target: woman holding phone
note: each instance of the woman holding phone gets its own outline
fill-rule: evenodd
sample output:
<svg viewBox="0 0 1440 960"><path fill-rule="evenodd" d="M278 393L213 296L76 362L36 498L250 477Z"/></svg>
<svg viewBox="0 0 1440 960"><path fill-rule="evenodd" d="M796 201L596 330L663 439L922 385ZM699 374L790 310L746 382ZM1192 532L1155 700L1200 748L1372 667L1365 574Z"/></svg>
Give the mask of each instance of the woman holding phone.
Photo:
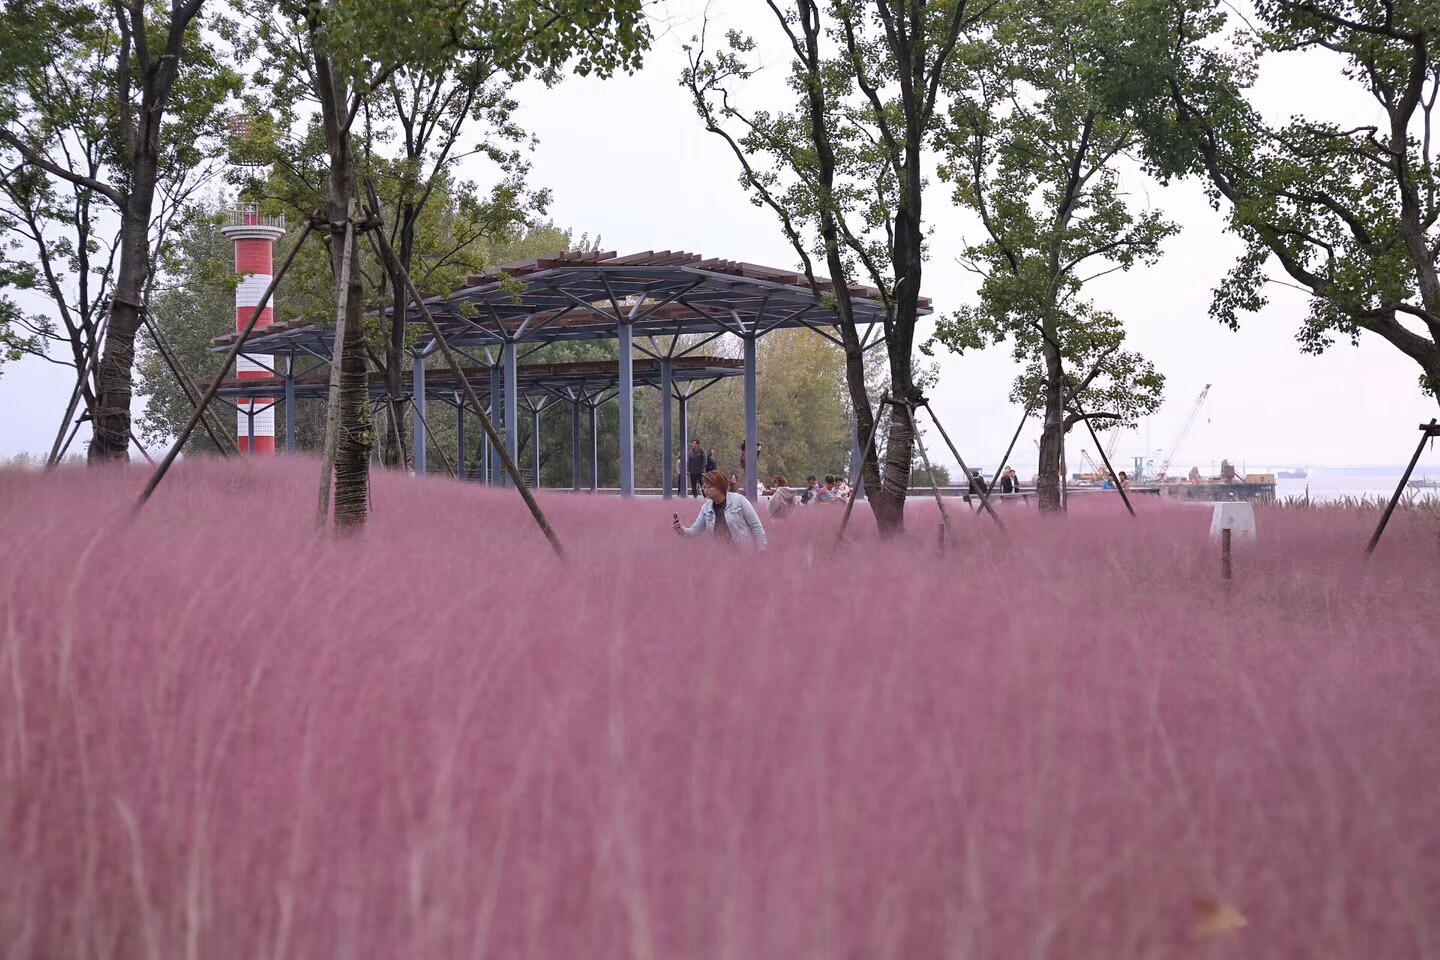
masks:
<svg viewBox="0 0 1440 960"><path fill-rule="evenodd" d="M689 528L682 525L677 515L672 515L672 525L677 534L683 536L709 536L742 544L760 551L766 550L768 544L764 529L754 508L744 496L730 491L728 479L721 471L710 471L702 477L702 494L706 501L702 506L695 522Z"/></svg>

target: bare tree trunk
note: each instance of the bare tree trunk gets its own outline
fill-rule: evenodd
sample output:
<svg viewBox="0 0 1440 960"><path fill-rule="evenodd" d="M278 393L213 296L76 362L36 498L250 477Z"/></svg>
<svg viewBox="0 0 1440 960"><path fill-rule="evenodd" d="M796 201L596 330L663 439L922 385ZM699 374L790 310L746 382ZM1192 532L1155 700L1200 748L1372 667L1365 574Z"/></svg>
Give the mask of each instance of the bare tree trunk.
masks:
<svg viewBox="0 0 1440 960"><path fill-rule="evenodd" d="M873 499L880 491L880 474L875 451L863 446L874 427L875 420L883 414L883 410L872 410L866 388L864 356L853 322L842 325L842 337L846 358L846 383L850 394L856 429L861 443L862 459L860 466L860 474L868 499ZM838 249L834 252L833 261L839 261Z"/></svg>
<svg viewBox="0 0 1440 960"><path fill-rule="evenodd" d="M891 255L897 279L894 289L894 320L887 332L887 349L890 365L891 392L895 398L908 405L894 406L889 427L884 467L884 479L877 496L872 498L872 508L881 534L887 536L902 533L904 528L904 509L910 482L916 432L912 406L923 399L913 380L912 362L914 329L918 315L919 289L922 272L921 178L918 162L911 162L918 149L908 149L905 170L909 187L901 189L901 201L896 212L894 240Z"/></svg>
<svg viewBox="0 0 1440 960"><path fill-rule="evenodd" d="M904 509L909 486L910 468L914 447L914 424L909 410L903 406L892 406L883 467L883 481L872 495L867 488L867 495L881 536L890 536L902 533L904 528Z"/></svg>
<svg viewBox="0 0 1440 960"><path fill-rule="evenodd" d="M95 401L89 461L128 461L132 432L130 414L135 339L145 307L150 262L149 231L160 161L160 135L165 109L179 71L183 41L191 21L199 14L203 0L171 3L168 20L158 20L166 26L164 46L151 45L143 5L114 4L117 28L120 36L117 72L122 81L116 98L115 135L121 156L130 163L123 179L127 188L106 193L121 211L120 254L102 357L95 373L99 393ZM140 82L139 103L132 102L132 78Z"/></svg>
<svg viewBox="0 0 1440 960"><path fill-rule="evenodd" d="M386 376L387 390L394 399L394 421L384 433L382 452L382 461L387 468L397 469L405 466L402 448L409 448L409 436L406 432L405 403L403 399L403 376L407 327L406 316L408 301L404 285L398 276L392 276L393 296L391 322L386 348ZM397 213L400 225L398 257L406 270L410 269L413 252L413 227L410 223L410 210L407 206ZM372 201L378 205L378 197L372 197Z"/></svg>
<svg viewBox="0 0 1440 960"><path fill-rule="evenodd" d="M137 160L132 188L126 197L122 221L121 251L102 355L96 375L100 393L96 399L92 426L93 436L88 453L89 462L110 461L128 462L131 430L130 416L135 338L141 324L145 285L149 267L148 230L156 176L156 165L153 153L143 151Z"/></svg>
<svg viewBox="0 0 1440 960"><path fill-rule="evenodd" d="M368 516L369 497L368 480L370 451L373 445L373 426L368 399L368 368L365 355L363 319L363 288L358 269L353 269L347 295L345 341L341 367L340 390L339 430L336 441L334 500L336 527L364 526ZM358 261L358 234L352 238L351 261Z"/></svg>
<svg viewBox="0 0 1440 960"><path fill-rule="evenodd" d="M1043 428L1040 442L1038 480L1038 498L1041 512L1062 512L1061 483L1064 434L1063 373L1060 354L1051 344L1047 343L1043 347L1046 365Z"/></svg>
<svg viewBox="0 0 1440 960"><path fill-rule="evenodd" d="M340 528L364 526L368 515L369 456L374 438L368 400L368 369L365 356L363 322L364 301L361 274L357 266L351 273L346 295L346 323L340 385L340 405L335 457L334 492L335 524ZM309 21L316 68L315 76L330 164L327 215L331 230L330 252L338 285L345 253L343 226L359 200L350 132L350 96L345 82L323 50L322 38L316 36L317 22L314 16ZM358 231L351 242L351 261L358 263Z"/></svg>

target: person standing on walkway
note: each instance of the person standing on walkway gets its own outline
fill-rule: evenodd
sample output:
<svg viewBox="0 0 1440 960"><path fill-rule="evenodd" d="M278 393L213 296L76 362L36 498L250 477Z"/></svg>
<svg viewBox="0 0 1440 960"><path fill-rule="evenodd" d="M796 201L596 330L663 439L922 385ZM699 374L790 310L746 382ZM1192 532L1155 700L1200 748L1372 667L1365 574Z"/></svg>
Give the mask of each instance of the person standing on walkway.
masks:
<svg viewBox="0 0 1440 960"><path fill-rule="evenodd" d="M768 506L769 513L772 518L781 519L788 515L796 508L798 501L796 491L788 486L788 480L783 474L775 476L773 491L770 498Z"/></svg>
<svg viewBox="0 0 1440 960"><path fill-rule="evenodd" d="M743 479L746 475L747 457L747 453L744 440L740 442L740 462L741 468L739 476ZM763 449L763 443L757 442L756 446L757 450L757 465L758 463L759 454Z"/></svg>
<svg viewBox="0 0 1440 960"><path fill-rule="evenodd" d="M700 496L702 475L706 472L706 456L699 439L692 441L686 464L690 483L690 497Z"/></svg>
<svg viewBox="0 0 1440 960"><path fill-rule="evenodd" d="M673 521L673 528L677 534L685 537L709 536L743 545L762 552L767 549L767 538L762 524L753 506L743 495L729 491L729 478L719 471L711 471L702 477L702 491L708 502L702 506L695 522L689 527L684 527L676 516Z"/></svg>
<svg viewBox="0 0 1440 960"><path fill-rule="evenodd" d="M712 472L718 469L716 457L716 452L714 448L710 448L706 457L704 465L704 473Z"/></svg>

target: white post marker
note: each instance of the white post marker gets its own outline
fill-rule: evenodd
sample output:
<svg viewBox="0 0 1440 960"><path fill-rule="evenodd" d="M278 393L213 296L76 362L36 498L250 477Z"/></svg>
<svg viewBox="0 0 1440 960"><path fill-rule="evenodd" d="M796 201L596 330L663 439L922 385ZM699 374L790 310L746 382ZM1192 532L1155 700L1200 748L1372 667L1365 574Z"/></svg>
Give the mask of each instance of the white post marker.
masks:
<svg viewBox="0 0 1440 960"><path fill-rule="evenodd" d="M1210 535L1211 542L1218 538L1221 544L1222 577L1226 582L1227 593L1232 575L1232 541L1237 538L1242 542L1253 543L1257 537L1253 506L1247 502L1219 502L1214 505Z"/></svg>
<svg viewBox="0 0 1440 960"><path fill-rule="evenodd" d="M1210 540L1222 539L1222 531L1227 530L1231 531L1233 537L1241 542L1254 542L1256 538L1256 528L1253 504L1241 501L1219 502L1214 504L1210 532Z"/></svg>

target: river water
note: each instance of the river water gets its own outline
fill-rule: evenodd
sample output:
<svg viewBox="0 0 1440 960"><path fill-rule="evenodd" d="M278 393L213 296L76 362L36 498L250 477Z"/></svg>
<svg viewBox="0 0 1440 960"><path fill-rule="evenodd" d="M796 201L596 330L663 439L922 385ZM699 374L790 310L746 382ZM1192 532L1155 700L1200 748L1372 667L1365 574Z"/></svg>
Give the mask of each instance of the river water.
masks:
<svg viewBox="0 0 1440 960"><path fill-rule="evenodd" d="M1317 500L1336 500L1348 498L1363 498L1387 500L1392 496L1405 468L1401 466L1349 467L1309 467L1306 479L1281 479L1277 481L1277 498L1304 497L1308 491L1310 498ZM1432 461L1428 464L1422 461L1412 475L1411 480L1427 479L1440 483L1440 465ZM1440 488L1421 489L1417 495L1423 497L1440 498ZM1277 472L1288 467L1263 468L1247 465L1248 472Z"/></svg>

